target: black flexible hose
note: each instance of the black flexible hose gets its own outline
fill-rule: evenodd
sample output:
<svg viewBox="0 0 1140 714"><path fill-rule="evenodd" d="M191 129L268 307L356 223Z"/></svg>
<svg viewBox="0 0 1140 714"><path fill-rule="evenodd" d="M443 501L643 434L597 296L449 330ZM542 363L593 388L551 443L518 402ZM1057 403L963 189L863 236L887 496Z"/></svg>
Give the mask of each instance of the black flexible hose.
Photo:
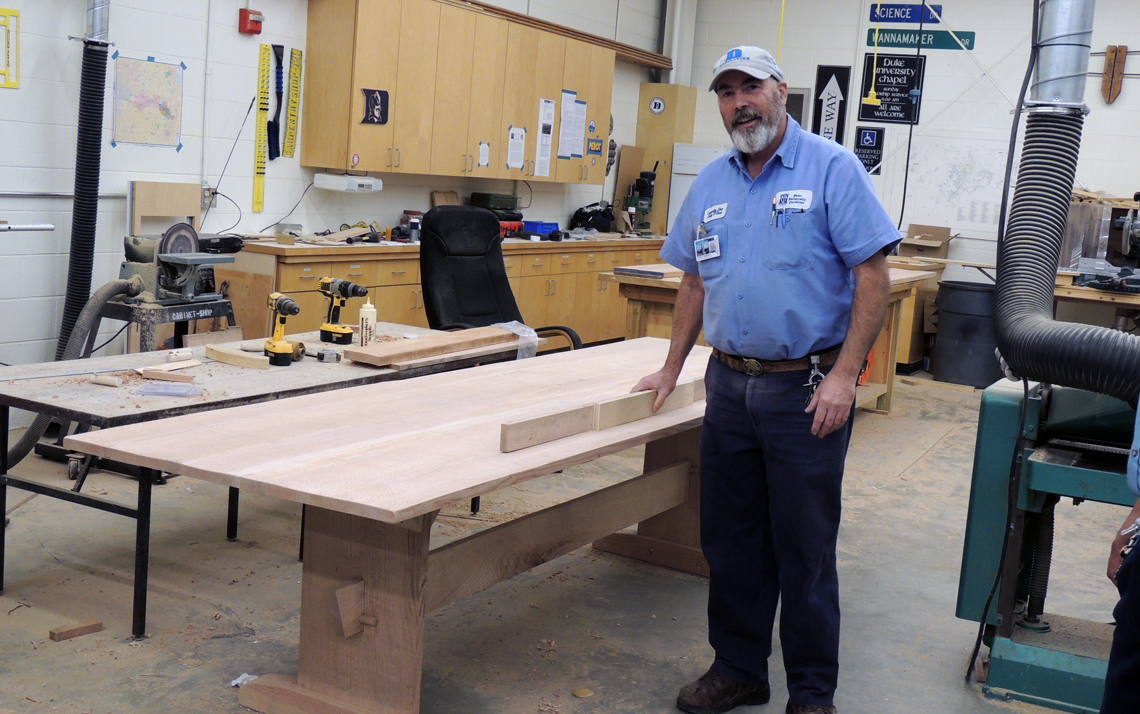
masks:
<svg viewBox="0 0 1140 714"><path fill-rule="evenodd" d="M1029 597L1025 620L1036 624L1044 612L1044 606L1047 595L1051 566L1054 537L1055 511L1056 501L1051 501L1043 511L1035 516L1035 529L1030 570Z"/></svg>
<svg viewBox="0 0 1140 714"><path fill-rule="evenodd" d="M90 295L97 220L101 149L108 48L104 42L84 40L78 121L78 131L73 213L67 287L61 327L57 343L55 359L62 360L77 319Z"/></svg>
<svg viewBox="0 0 1140 714"><path fill-rule="evenodd" d="M1057 261L1064 235L1079 149L1083 117L1070 113L1035 113L1028 118L1016 190L999 259L995 303L995 336L999 351L1015 373L1028 379L1106 394L1135 404L1140 390L1140 337L1107 328L1053 321L1052 310Z"/></svg>

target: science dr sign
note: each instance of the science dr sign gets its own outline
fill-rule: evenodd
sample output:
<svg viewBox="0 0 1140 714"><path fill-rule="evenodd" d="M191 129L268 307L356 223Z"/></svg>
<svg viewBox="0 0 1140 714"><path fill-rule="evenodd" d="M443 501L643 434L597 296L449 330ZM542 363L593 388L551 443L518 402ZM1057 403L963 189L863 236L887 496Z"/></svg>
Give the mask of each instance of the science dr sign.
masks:
<svg viewBox="0 0 1140 714"><path fill-rule="evenodd" d="M859 120L882 123L917 124L919 120L926 57L919 55L894 55L878 54L877 61L872 53L867 53L865 57L861 98L866 98L873 87L881 105L873 105L859 102Z"/></svg>

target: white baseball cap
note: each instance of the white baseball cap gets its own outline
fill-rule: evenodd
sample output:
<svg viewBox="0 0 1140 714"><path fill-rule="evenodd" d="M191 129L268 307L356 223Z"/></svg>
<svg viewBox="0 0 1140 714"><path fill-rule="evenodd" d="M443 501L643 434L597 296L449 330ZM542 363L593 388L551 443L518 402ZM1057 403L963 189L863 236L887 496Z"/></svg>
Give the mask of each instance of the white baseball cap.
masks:
<svg viewBox="0 0 1140 714"><path fill-rule="evenodd" d="M729 71L737 70L761 80L773 77L779 81L784 81L783 75L775 60L769 52L761 48L753 46L740 46L730 50L718 60L714 66L712 82L709 87L709 91L715 91L716 83L720 76Z"/></svg>

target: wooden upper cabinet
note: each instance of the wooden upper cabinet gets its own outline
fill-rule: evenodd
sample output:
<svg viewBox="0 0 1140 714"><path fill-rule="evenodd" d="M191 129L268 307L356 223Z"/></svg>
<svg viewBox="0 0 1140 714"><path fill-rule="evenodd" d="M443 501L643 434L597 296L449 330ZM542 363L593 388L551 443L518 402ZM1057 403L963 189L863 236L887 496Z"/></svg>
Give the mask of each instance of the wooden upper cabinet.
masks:
<svg viewBox="0 0 1140 714"><path fill-rule="evenodd" d="M390 170L390 150L392 146L393 128L391 110L396 80L399 47L396 42L386 43L365 43L357 45L352 66L352 89L349 98L351 109L348 121L348 143L345 154L335 166L356 171L379 171ZM358 0L356 15L356 36L361 37L374 36L378 33L390 32L392 27L400 28L402 0ZM381 109L377 106L375 93L364 90L381 90L389 93L389 110L387 124L365 123L365 116L374 116ZM310 19L313 13L313 3L310 3ZM306 113L311 104L306 102Z"/></svg>
<svg viewBox="0 0 1140 714"><path fill-rule="evenodd" d="M389 110L389 122L393 124L394 172L420 174L430 174L440 22L442 4L433 0L402 0L399 40L399 54L395 87ZM387 32L364 39L366 43L384 43L390 36Z"/></svg>
<svg viewBox="0 0 1140 714"><path fill-rule="evenodd" d="M493 178L498 176L500 168L506 162L506 136L502 121L506 74L506 60L508 48L509 24L506 20L478 14L476 18L474 49L472 63L479 71L472 71L469 122L467 132L467 153L473 157L472 166L467 175ZM481 163L481 145L486 145L487 161Z"/></svg>
<svg viewBox="0 0 1140 714"><path fill-rule="evenodd" d="M476 41L476 14L456 6L442 5L439 24L439 35L435 82L434 120L432 130L430 173L434 175L466 175L473 166L475 157L468 150L468 134L474 88L472 66Z"/></svg>
<svg viewBox="0 0 1140 714"><path fill-rule="evenodd" d="M356 89L353 82L353 71L355 64L353 43L345 38L353 38L357 22L357 0L311 0L308 7L308 34L305 53L304 112L301 128L300 160L303 165L346 169L348 158L350 116L357 112L357 104L363 107L363 101L355 102L351 95Z"/></svg>
<svg viewBox="0 0 1140 714"><path fill-rule="evenodd" d="M610 123L615 65L615 51L601 46L591 46L590 88L587 94L586 143L584 183L604 185L606 176L606 164L608 157L610 130ZM592 140L594 150L600 150L600 155L590 153Z"/></svg>
<svg viewBox="0 0 1140 714"><path fill-rule="evenodd" d="M577 101L585 101L588 105L592 100L589 94L591 76L592 46L579 40L566 39L564 68L561 88L563 92L573 92ZM583 183L585 179L584 173L584 153L585 143L581 136L576 138L567 149L569 154L566 159L558 156L558 135L556 135L554 146L557 168L556 181L566 183ZM558 99L560 114L562 111L562 92ZM561 116L563 122L569 121L569 117ZM573 156L576 151L583 156Z"/></svg>
<svg viewBox="0 0 1140 714"><path fill-rule="evenodd" d="M557 147L561 116L560 106L567 38L562 36L540 31L538 63L534 84L533 104L530 110L532 114L532 124L537 130L527 135L527 154L536 166L538 157L538 148L541 141L549 140L549 170L547 176L539 176L532 165L531 178L537 181L557 181ZM554 102L554 120L549 137L544 137L538 124L539 116L539 102L543 98Z"/></svg>
<svg viewBox="0 0 1140 714"><path fill-rule="evenodd" d="M505 179L530 179L532 153L525 153L522 167L508 168L509 132L512 128L522 128L526 131L528 147L533 145L533 137L537 130L538 106L534 91L534 87L537 71L540 31L534 28L512 23L509 27L506 51L504 77L510 80L505 82L499 137L501 144L498 177Z"/></svg>

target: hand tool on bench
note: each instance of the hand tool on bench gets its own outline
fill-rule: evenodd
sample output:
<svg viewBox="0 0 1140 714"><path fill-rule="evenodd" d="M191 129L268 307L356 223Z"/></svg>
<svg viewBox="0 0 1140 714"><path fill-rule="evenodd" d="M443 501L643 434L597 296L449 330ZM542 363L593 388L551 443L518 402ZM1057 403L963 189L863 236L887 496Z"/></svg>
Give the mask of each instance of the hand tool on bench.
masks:
<svg viewBox="0 0 1140 714"><path fill-rule="evenodd" d="M329 305L326 323L320 327L320 340L323 342L344 345L352 345L352 330L348 325L340 324L340 312L349 298L362 297L368 295L368 289L350 281L326 277L321 277L318 282L318 290L329 299Z"/></svg>
<svg viewBox="0 0 1140 714"><path fill-rule="evenodd" d="M273 292L268 297L268 305L274 317L274 330L271 339L265 341L264 350L264 355L268 357L271 365L276 366L289 366L294 359L294 344L284 340L285 324L288 317L299 314L300 308L293 299L281 293Z"/></svg>

